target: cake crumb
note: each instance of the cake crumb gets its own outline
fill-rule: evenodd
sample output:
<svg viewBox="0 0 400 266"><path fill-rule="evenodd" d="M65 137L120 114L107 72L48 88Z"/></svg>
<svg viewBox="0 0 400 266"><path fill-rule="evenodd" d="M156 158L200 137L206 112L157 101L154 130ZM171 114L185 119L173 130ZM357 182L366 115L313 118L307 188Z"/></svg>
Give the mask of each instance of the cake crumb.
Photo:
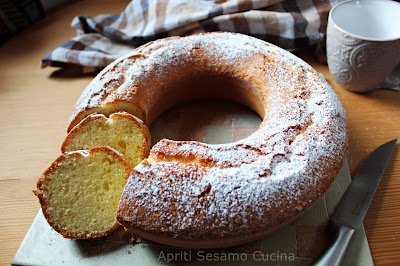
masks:
<svg viewBox="0 0 400 266"><path fill-rule="evenodd" d="M131 233L129 240L129 243L132 245L134 245L138 243L139 237L136 235Z"/></svg>

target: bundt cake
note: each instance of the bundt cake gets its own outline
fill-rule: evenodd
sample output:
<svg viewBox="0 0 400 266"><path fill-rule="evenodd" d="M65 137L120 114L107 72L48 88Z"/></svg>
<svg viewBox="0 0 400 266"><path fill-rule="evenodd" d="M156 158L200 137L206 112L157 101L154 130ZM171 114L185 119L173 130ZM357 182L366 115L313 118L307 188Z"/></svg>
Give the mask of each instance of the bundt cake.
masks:
<svg viewBox="0 0 400 266"><path fill-rule="evenodd" d="M94 147L101 146L108 146L115 149L124 154L132 167L134 167L141 161L148 156L150 145L150 134L147 126L141 121L135 117L127 113L112 113L109 118L108 118L102 114L93 114L87 117L83 120L70 131L62 145L61 149L63 153L69 151L84 150L88 150Z"/></svg>
<svg viewBox="0 0 400 266"><path fill-rule="evenodd" d="M120 197L131 170L129 163L121 153L109 147L104 146L92 148L90 151L84 150L64 153L57 159L52 164L43 174L38 181L35 193L38 197L42 207L42 211L49 224L58 232L66 238L77 239L83 239L94 238L106 235L118 228L119 224L116 219L115 215Z"/></svg>
<svg viewBox="0 0 400 266"><path fill-rule="evenodd" d="M247 138L230 144L212 145L191 141L181 141L163 140L154 145L150 152L150 156L134 168L124 189L117 211L117 220L130 231L145 238L169 245L196 248L224 247L245 243L268 235L287 224L308 209L322 196L336 176L343 162L347 146L347 120L344 110L332 88L323 77L303 61L290 53L261 40L240 34L215 32L184 37L173 37L154 41L140 47L106 67L86 88L77 102L70 120L69 131L92 112L107 115L120 111L125 111L138 117L148 126L161 113L175 104L199 98L221 98L233 100L247 105L257 112L263 119L259 129Z"/></svg>

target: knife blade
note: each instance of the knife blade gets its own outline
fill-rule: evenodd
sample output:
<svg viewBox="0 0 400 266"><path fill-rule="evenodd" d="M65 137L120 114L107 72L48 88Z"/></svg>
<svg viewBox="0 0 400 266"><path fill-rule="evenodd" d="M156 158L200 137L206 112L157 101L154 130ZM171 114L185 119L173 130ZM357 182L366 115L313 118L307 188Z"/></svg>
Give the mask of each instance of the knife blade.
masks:
<svg viewBox="0 0 400 266"><path fill-rule="evenodd" d="M397 138L380 146L373 151L362 164L356 173L353 179L335 210L330 220L337 229L338 233L337 239L333 244L314 265L341 265L345 255L347 248L351 241L353 235L361 226L368 209L389 161L397 141Z"/></svg>

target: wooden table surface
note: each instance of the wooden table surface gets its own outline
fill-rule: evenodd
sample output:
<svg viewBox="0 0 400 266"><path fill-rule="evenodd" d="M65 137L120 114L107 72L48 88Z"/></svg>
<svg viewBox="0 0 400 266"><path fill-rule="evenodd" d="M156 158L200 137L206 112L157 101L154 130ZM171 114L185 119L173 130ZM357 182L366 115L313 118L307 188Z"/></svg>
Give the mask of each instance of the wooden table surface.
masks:
<svg viewBox="0 0 400 266"><path fill-rule="evenodd" d="M9 265L39 208L39 202L32 192L35 187L36 180L52 161L60 155L60 146L65 136L69 116L76 101L82 91L91 80L94 75L78 75L53 68L39 69L40 58L58 46L76 35L70 24L73 17L82 14L90 16L101 14L119 14L129 1L87 1L73 1L54 10L43 19L0 47L0 210L0 264ZM347 113L349 124L349 148L347 156L352 177L363 160L378 146L392 139L400 137L400 91L381 90L363 94L349 92L338 86L333 80L326 65L317 63L309 51L303 51L298 54L320 72L324 74L329 83L333 86ZM376 265L400 265L400 149L398 143L364 223L373 258Z"/></svg>

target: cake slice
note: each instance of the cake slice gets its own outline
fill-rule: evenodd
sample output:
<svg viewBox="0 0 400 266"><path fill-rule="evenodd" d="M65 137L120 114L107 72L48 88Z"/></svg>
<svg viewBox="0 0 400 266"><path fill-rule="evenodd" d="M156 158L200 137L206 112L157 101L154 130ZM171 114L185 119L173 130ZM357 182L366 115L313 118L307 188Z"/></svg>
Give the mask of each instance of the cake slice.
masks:
<svg viewBox="0 0 400 266"><path fill-rule="evenodd" d="M122 154L115 150L105 146L92 148L90 151L84 150L64 153L52 163L39 179L37 183L37 188L34 192L39 199L42 209L44 215L49 224L58 232L66 238L77 239L82 239L95 238L107 235L119 227L116 217L117 207L124 187L131 171L131 168L128 162Z"/></svg>
<svg viewBox="0 0 400 266"><path fill-rule="evenodd" d="M70 131L62 145L61 149L63 153L68 151L87 150L99 146L108 146L113 148L125 155L131 166L133 168L147 156L149 151L151 138L147 126L140 120L134 116L125 112L111 114L109 118L102 114L92 114L87 117L78 124Z"/></svg>

